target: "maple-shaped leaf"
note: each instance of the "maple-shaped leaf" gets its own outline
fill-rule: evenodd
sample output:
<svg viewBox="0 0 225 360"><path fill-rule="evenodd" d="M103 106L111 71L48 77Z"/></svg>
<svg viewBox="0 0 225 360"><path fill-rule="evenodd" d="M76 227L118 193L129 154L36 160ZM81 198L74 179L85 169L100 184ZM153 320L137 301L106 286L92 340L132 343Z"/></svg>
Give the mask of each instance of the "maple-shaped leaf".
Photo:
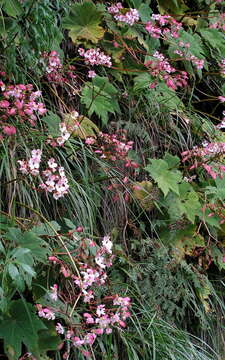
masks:
<svg viewBox="0 0 225 360"><path fill-rule="evenodd" d="M104 125L108 120L108 113L112 113L115 114L115 112L120 112L120 110L117 99L117 95L118 91L109 81L107 77L102 77L96 76L92 82L87 82L83 88L82 93L81 102L87 106L89 117L95 112L101 119Z"/></svg>
<svg viewBox="0 0 225 360"><path fill-rule="evenodd" d="M96 136L99 132L100 131L96 124L88 118L82 115L75 120L78 122L79 122L79 126L73 130L72 135L73 136L78 137L82 139L86 139L88 137L96 137ZM69 125L69 126L73 126L74 122L74 120L72 114L68 113L66 114L65 114L63 118L65 123Z"/></svg>
<svg viewBox="0 0 225 360"><path fill-rule="evenodd" d="M185 182L179 184L179 197L177 194L170 192L165 200L168 208L168 212L170 216L170 219L175 220L175 221L179 219L184 215L186 215L187 219L193 223L194 223L196 214L197 215L201 215L201 203L199 202L199 198L198 194L194 191L191 185Z"/></svg>
<svg viewBox="0 0 225 360"><path fill-rule="evenodd" d="M159 189L155 186L149 181L143 181L141 182L137 182L134 184L133 191L133 196L138 200L139 200L141 206L146 210L152 210L152 209L154 206L154 202L159 196Z"/></svg>
<svg viewBox="0 0 225 360"><path fill-rule="evenodd" d="M215 182L216 186L207 186L206 189L206 194L210 194L213 198L215 201L219 199L220 200L223 202L225 199L225 177L221 178L217 177L215 180Z"/></svg>
<svg viewBox="0 0 225 360"><path fill-rule="evenodd" d="M52 322L50 322L47 320L42 321L44 322L46 329L42 330L41 329L38 333L39 337L39 343L38 341L40 351L41 353L45 353L46 351L53 350L57 350L59 345L63 342L62 341L58 335L55 328L55 324Z"/></svg>
<svg viewBox="0 0 225 360"><path fill-rule="evenodd" d="M159 6L159 10L161 14L171 14L169 13L175 14L177 15L182 14L189 9L185 4L186 3L182 0L166 0L168 1L161 0L157 0Z"/></svg>
<svg viewBox="0 0 225 360"><path fill-rule="evenodd" d="M55 137L60 136L60 132L59 127L61 120L59 116L50 111L48 111L48 114L44 117L42 119L43 122L46 123L46 124L48 128L48 134Z"/></svg>
<svg viewBox="0 0 225 360"><path fill-rule="evenodd" d="M201 35L208 44L210 48L212 48L216 49L219 54L224 56L225 50L225 41L223 32L218 30L219 29L208 28L206 29L201 29L200 32Z"/></svg>
<svg viewBox="0 0 225 360"><path fill-rule="evenodd" d="M169 166L167 162L161 159L149 159L151 163L145 167L145 170L149 172L151 176L158 185L158 186L162 191L164 194L164 196L166 196L170 190L174 192L179 195L179 188L178 184L182 181L182 175L180 171L176 170L169 169Z"/></svg>
<svg viewBox="0 0 225 360"><path fill-rule="evenodd" d="M93 43L97 43L104 36L105 30L99 25L102 18L102 14L93 3L88 1L81 4L75 4L71 7L71 11L69 15L63 19L63 27L69 30L69 35L74 43L77 43L81 39L92 42Z"/></svg>
<svg viewBox="0 0 225 360"><path fill-rule="evenodd" d="M46 329L45 325L43 323L34 313L35 309L33 305L24 301L25 300L19 299L11 302L9 307L8 312L1 320L0 325L0 336L4 341L4 350L9 360L16 360L21 356L22 343L26 346L28 351L32 353L35 357L39 357L38 350L38 331Z"/></svg>

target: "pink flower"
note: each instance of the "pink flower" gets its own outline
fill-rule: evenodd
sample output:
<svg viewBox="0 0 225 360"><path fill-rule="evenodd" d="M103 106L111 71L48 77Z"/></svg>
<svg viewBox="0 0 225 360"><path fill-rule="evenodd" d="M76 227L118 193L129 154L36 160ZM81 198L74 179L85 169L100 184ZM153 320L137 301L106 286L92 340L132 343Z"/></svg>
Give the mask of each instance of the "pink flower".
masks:
<svg viewBox="0 0 225 360"><path fill-rule="evenodd" d="M83 293L84 299L83 298L84 303L90 303L91 300L94 299L93 291L91 290L86 291L86 290L83 289Z"/></svg>
<svg viewBox="0 0 225 360"><path fill-rule="evenodd" d="M93 333L87 333L87 334L84 339L85 344L92 345L93 345L94 342L96 338L96 335Z"/></svg>
<svg viewBox="0 0 225 360"><path fill-rule="evenodd" d="M202 165L211 177L215 180L217 176L217 175L212 169L212 167L206 164L204 164Z"/></svg>
<svg viewBox="0 0 225 360"><path fill-rule="evenodd" d="M55 316L54 312L49 309L46 307L47 308L42 308L42 305L38 304L36 306L38 310L38 316L41 317L42 317L48 320L55 320Z"/></svg>
<svg viewBox="0 0 225 360"><path fill-rule="evenodd" d="M71 274L70 271L63 266L61 266L60 271L64 276L64 277L68 278L66 277L70 277Z"/></svg>
<svg viewBox="0 0 225 360"><path fill-rule="evenodd" d="M96 328L98 329L94 329L92 330L94 334L101 335L103 334L104 330L105 329L100 328Z"/></svg>
<svg viewBox="0 0 225 360"><path fill-rule="evenodd" d="M83 315L86 319L86 323L89 324L94 324L94 322L95 322L93 317L88 313L84 313Z"/></svg>
<svg viewBox="0 0 225 360"><path fill-rule="evenodd" d="M95 49L93 49L93 48L86 51L83 51L85 50L81 48L79 49L78 50L79 54L84 57L85 61L85 64L93 66L96 65L101 65L105 66L110 67L112 66L111 57L104 54L104 52L101 52L99 48Z"/></svg>
<svg viewBox="0 0 225 360"><path fill-rule="evenodd" d="M51 287L50 288L51 290L50 297L53 301L57 301L58 300L58 296L57 292L58 290L58 286L59 285L55 284Z"/></svg>
<svg viewBox="0 0 225 360"><path fill-rule="evenodd" d="M7 115L12 116L16 114L16 108L11 108L7 110Z"/></svg>
<svg viewBox="0 0 225 360"><path fill-rule="evenodd" d="M60 334L64 334L65 330L61 324L59 323L57 323L56 328L57 333Z"/></svg>
<svg viewBox="0 0 225 360"><path fill-rule="evenodd" d="M84 344L84 340L82 340L78 337L74 337L73 340L72 338L74 346L77 346L78 347Z"/></svg>
<svg viewBox="0 0 225 360"><path fill-rule="evenodd" d="M16 133L16 128L13 126L3 126L3 132L7 135L9 136L17 134Z"/></svg>
<svg viewBox="0 0 225 360"><path fill-rule="evenodd" d="M87 137L85 140L85 142L87 145L91 145L95 143L97 141L95 139L91 137Z"/></svg>
<svg viewBox="0 0 225 360"><path fill-rule="evenodd" d="M54 256L50 256L49 255L48 260L53 262L55 265L58 261L59 264L60 260L56 257Z"/></svg>
<svg viewBox="0 0 225 360"><path fill-rule="evenodd" d="M74 230L79 233L84 231L84 228L81 226L79 226Z"/></svg>
<svg viewBox="0 0 225 360"><path fill-rule="evenodd" d="M3 101L0 101L0 108L8 108L10 105L9 101L5 100L1 100Z"/></svg>
<svg viewBox="0 0 225 360"><path fill-rule="evenodd" d="M124 8L120 2L108 8L108 12L113 15L116 20L123 22L131 26L136 22L139 20L139 14L137 10L135 9L131 9L131 8L123 12L120 11Z"/></svg>
<svg viewBox="0 0 225 360"><path fill-rule="evenodd" d="M91 78L97 77L95 76L97 75L95 71L90 70L88 73L88 77Z"/></svg>
<svg viewBox="0 0 225 360"><path fill-rule="evenodd" d="M222 103L225 102L225 97L223 96L219 96L218 98Z"/></svg>
<svg viewBox="0 0 225 360"><path fill-rule="evenodd" d="M101 305L103 304L97 306L97 308L96 313L99 318L101 315L105 315L105 305Z"/></svg>
<svg viewBox="0 0 225 360"><path fill-rule="evenodd" d="M107 253L111 254L112 252L112 245L113 247L112 241L111 241L109 236L104 236L104 237L102 241L102 246L105 248Z"/></svg>

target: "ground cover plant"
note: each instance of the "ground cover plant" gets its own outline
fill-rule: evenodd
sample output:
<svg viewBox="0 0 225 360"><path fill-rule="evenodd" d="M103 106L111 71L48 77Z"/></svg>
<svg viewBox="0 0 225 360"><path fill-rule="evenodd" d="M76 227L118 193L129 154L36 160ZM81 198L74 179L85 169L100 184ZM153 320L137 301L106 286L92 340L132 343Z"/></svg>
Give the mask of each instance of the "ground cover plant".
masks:
<svg viewBox="0 0 225 360"><path fill-rule="evenodd" d="M142 359L195 360L222 360L224 356L224 337L225 201L225 135L225 82L225 3L220 0L167 0L134 0L121 2L46 0L0 0L0 27L0 239L0 353L3 359L54 359L137 360Z"/></svg>

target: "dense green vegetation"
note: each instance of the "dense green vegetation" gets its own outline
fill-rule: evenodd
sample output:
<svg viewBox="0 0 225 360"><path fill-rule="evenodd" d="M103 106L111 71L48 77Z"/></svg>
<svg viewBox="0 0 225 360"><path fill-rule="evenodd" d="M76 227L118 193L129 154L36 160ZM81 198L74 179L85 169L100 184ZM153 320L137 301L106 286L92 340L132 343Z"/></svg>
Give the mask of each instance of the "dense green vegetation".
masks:
<svg viewBox="0 0 225 360"><path fill-rule="evenodd" d="M225 3L221 0L130 0L122 2L59 0L0 0L0 202L0 353L2 358L12 360L36 359L155 360L222 360L225 356L224 343L225 205L225 135L225 34Z"/></svg>

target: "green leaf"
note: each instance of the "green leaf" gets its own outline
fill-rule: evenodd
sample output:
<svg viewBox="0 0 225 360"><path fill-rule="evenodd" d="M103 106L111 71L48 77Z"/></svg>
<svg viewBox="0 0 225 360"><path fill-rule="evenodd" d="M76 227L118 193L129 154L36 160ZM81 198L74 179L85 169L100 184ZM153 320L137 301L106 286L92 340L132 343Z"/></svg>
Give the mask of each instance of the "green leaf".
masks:
<svg viewBox="0 0 225 360"><path fill-rule="evenodd" d="M225 262L223 261L224 257L224 253L220 250L216 244L215 244L211 246L210 249L211 254L209 255L212 255L214 263L217 265L220 271L224 269L225 269Z"/></svg>
<svg viewBox="0 0 225 360"><path fill-rule="evenodd" d="M207 29L202 29L199 31L202 37L205 39L209 46L215 49L224 57L225 55L225 41L224 34L218 30L216 29L209 28Z"/></svg>
<svg viewBox="0 0 225 360"><path fill-rule="evenodd" d="M6 253L5 249L1 240L0 241L0 253L6 254Z"/></svg>
<svg viewBox="0 0 225 360"><path fill-rule="evenodd" d="M175 91L171 89L170 90L164 82L159 82L156 87L155 89L149 89L145 94L145 96L150 102L155 101L156 104L157 102L157 106L159 105L163 108L165 108L171 111L172 110L180 110L184 109L184 105L181 99L177 96Z"/></svg>
<svg viewBox="0 0 225 360"><path fill-rule="evenodd" d="M4 237L9 240L11 240L15 242L17 242L22 236L22 231L18 228L10 227L7 232L8 233L5 233Z"/></svg>
<svg viewBox="0 0 225 360"><path fill-rule="evenodd" d="M19 248L21 247L17 248L19 247L16 248L12 251L10 255L11 255L11 257L19 258L20 257L28 253L30 253L30 250L26 248Z"/></svg>
<svg viewBox="0 0 225 360"><path fill-rule="evenodd" d="M19 272L17 268L14 264L10 263L7 267L8 272L10 276L12 279L13 281L16 277L20 276L19 273Z"/></svg>
<svg viewBox="0 0 225 360"><path fill-rule="evenodd" d="M42 121L46 123L48 127L48 132L50 136L56 137L60 135L59 125L61 122L61 120L58 115L57 115L50 111L48 111L48 115L42 118Z"/></svg>
<svg viewBox="0 0 225 360"><path fill-rule="evenodd" d="M186 215L187 219L194 223L195 219L195 216L200 214L201 206L198 195L193 189L190 184L186 183L183 183L179 184L179 196L173 193L169 193L166 199L166 204L171 220L175 221L179 219L184 215Z"/></svg>
<svg viewBox="0 0 225 360"><path fill-rule="evenodd" d="M166 196L170 190L174 192L179 195L179 188L178 184L182 181L182 175L180 171L176 170L169 170L169 166L168 166L167 162L161 159L149 159L151 163L147 167L146 165L145 170L149 172L151 176L155 181L164 194L164 196Z"/></svg>
<svg viewBox="0 0 225 360"><path fill-rule="evenodd" d="M43 262L45 261L48 254L49 254L50 250L48 243L46 242L38 236L33 231L23 232L23 236L18 243L23 246L27 248L27 250L31 251L32 255L34 259L39 262Z"/></svg>
<svg viewBox="0 0 225 360"><path fill-rule="evenodd" d="M80 39L84 39L85 41L89 41L93 43L97 43L101 39L102 39L105 31L99 24L102 18L102 14L96 7L93 3L88 1L81 4L74 4L71 8L71 12L68 16L64 18L62 23L64 28L70 30L69 35L74 43L77 43Z"/></svg>
<svg viewBox="0 0 225 360"><path fill-rule="evenodd" d="M4 5L4 10L7 14L8 15L13 17L17 17L21 15L23 13L23 9L19 1L17 0L6 0L5 4Z"/></svg>
<svg viewBox="0 0 225 360"><path fill-rule="evenodd" d="M34 314L35 308L31 304L26 302L22 300L16 300L11 302L7 314L3 318L0 323L0 336L4 341L4 348L5 352L10 360L17 360L21 354L22 343L27 347L28 351L33 353L34 356L38 356L38 331L41 330L46 329L46 327L40 319Z"/></svg>
<svg viewBox="0 0 225 360"><path fill-rule="evenodd" d="M61 228L59 224L55 221L52 221L48 223L43 223L39 225L35 226L32 228L32 232L36 234L36 235L40 235L40 236L44 235L48 235L52 236L55 235L55 230L56 232L60 231Z"/></svg>
<svg viewBox="0 0 225 360"><path fill-rule="evenodd" d="M199 201L199 198L196 192L192 191L193 192L188 193L186 197L183 201L180 206L182 210L186 215L189 220L190 220L193 224L195 220L195 216L198 215L201 208L201 205Z"/></svg>
<svg viewBox="0 0 225 360"><path fill-rule="evenodd" d="M73 132L74 137L75 136L79 136L79 137L84 139L89 136L96 137L96 133L97 135L99 133L99 129L95 124L95 123L86 117L83 117L80 123L80 125L78 129Z"/></svg>
<svg viewBox="0 0 225 360"><path fill-rule="evenodd" d="M218 199L222 201L222 203L225 199L225 175L222 179L218 177L215 180L215 182L216 186L210 186L206 187L206 194L212 195L212 197L214 200L218 200Z"/></svg>
<svg viewBox="0 0 225 360"><path fill-rule="evenodd" d="M180 40L186 43L190 43L190 50L192 54L198 58L202 59L205 58L204 46L203 45L201 37L197 34L193 34L184 30L183 29L180 33L179 40Z"/></svg>
<svg viewBox="0 0 225 360"><path fill-rule="evenodd" d="M92 83L88 82L86 84L82 91L81 102L87 106L89 117L95 112L101 119L104 125L108 120L108 113L112 113L115 114L115 112L120 112L119 105L117 99L117 94L118 92L116 88L109 82L108 78L96 76Z"/></svg>
<svg viewBox="0 0 225 360"><path fill-rule="evenodd" d="M180 160L178 156L174 156L168 153L167 152L164 156L163 161L164 159L167 163L170 169L174 168L179 166L180 162Z"/></svg>
<svg viewBox="0 0 225 360"><path fill-rule="evenodd" d="M77 225L73 223L70 219L64 218L65 223L68 228L72 229L76 228Z"/></svg>
<svg viewBox="0 0 225 360"><path fill-rule="evenodd" d="M142 207L146 210L152 210L153 206L154 208L154 203L157 199L159 196L159 190L149 181L143 181L141 182L137 182L133 185L135 185L133 189L133 195L139 202Z"/></svg>
<svg viewBox="0 0 225 360"><path fill-rule="evenodd" d="M152 11L149 5L147 4L142 3L140 7L138 9L139 14L142 22L146 22L150 20L151 19Z"/></svg>
<svg viewBox="0 0 225 360"><path fill-rule="evenodd" d="M19 266L23 268L24 271L32 277L36 276L36 272L32 269L32 267L27 264L23 263L19 263Z"/></svg>
<svg viewBox="0 0 225 360"><path fill-rule="evenodd" d="M149 86L154 80L152 76L146 72L140 74L134 78L134 91L136 91L144 89L149 89Z"/></svg>
<svg viewBox="0 0 225 360"><path fill-rule="evenodd" d="M185 4L186 3L182 0L157 0L159 7L160 13L163 14L175 14L177 15L182 14L182 16L184 12L189 9Z"/></svg>
<svg viewBox="0 0 225 360"><path fill-rule="evenodd" d="M11 18L7 17L0 16L0 36L5 38L6 39L7 39L7 35L8 31L11 31L12 33L12 28L14 27L13 31L14 30L17 28L17 24L16 20Z"/></svg>
<svg viewBox="0 0 225 360"><path fill-rule="evenodd" d="M62 344L62 339L58 336L56 331L55 326L53 323L48 321L44 321L44 323L47 329L46 329L39 331L38 336L39 334L39 340L38 345L41 352L41 353L44 352L52 350L57 350L61 342Z"/></svg>

